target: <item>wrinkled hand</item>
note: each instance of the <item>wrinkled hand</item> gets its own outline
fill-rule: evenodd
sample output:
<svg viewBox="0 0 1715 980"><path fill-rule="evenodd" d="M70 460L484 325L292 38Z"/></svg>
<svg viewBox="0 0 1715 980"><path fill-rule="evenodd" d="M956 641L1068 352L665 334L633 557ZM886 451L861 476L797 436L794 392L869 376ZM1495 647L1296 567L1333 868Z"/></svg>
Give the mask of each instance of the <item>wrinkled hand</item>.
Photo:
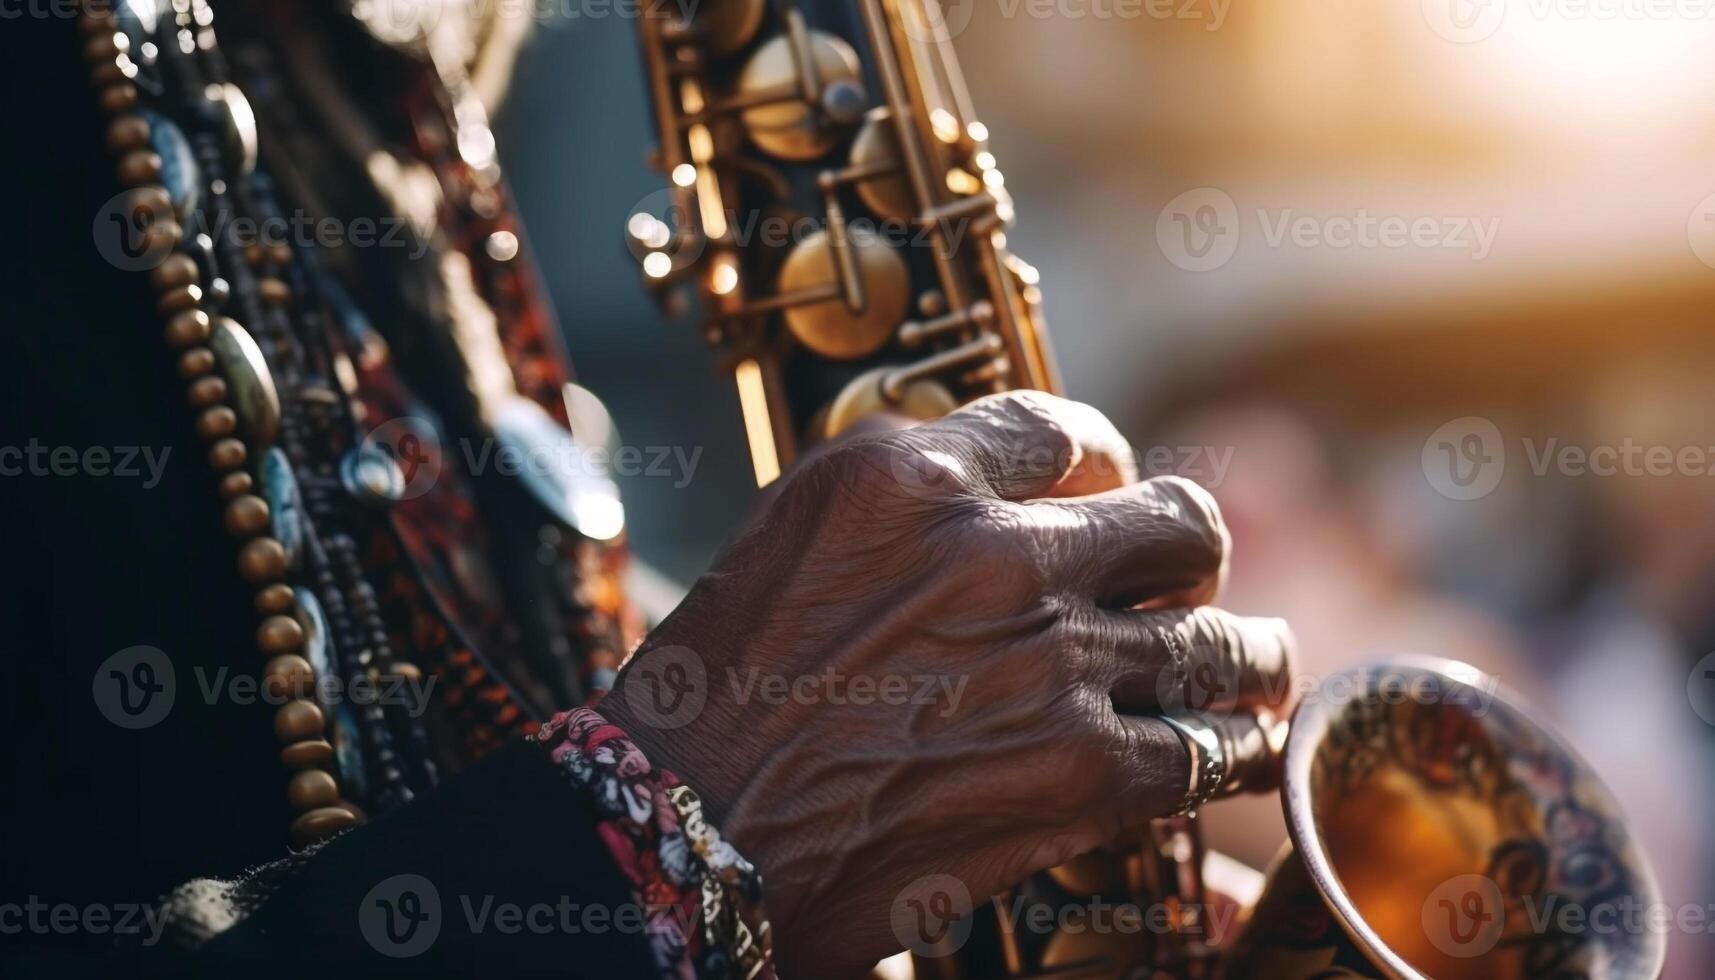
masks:
<svg viewBox="0 0 1715 980"><path fill-rule="evenodd" d="M697 789L724 832L762 870L781 968L786 975L849 975L902 948L891 918L927 875L952 875L979 902L1030 874L1062 862L1179 806L1188 782L1188 754L1170 727L1146 715L1197 708L1233 739L1235 777L1256 782L1273 761L1249 714L1286 698L1291 638L1280 621L1244 619L1208 607L1223 577L1229 538L1212 498L1192 483L1171 477L1139 482L1122 438L1094 409L1038 392L987 397L935 422L838 447L793 475L765 515L739 538L633 658L600 708L660 764Z"/></svg>

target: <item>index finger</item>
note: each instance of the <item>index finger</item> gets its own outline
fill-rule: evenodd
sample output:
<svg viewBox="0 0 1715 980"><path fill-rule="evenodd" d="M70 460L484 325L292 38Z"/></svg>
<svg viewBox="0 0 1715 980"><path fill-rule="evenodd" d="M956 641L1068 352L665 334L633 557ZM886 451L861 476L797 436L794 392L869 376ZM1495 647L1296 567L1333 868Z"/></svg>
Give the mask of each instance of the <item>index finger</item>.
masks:
<svg viewBox="0 0 1715 980"><path fill-rule="evenodd" d="M1043 392L1022 390L983 397L940 419L892 437L908 448L934 455L957 466L967 486L1006 500L1020 501L1051 496L1075 496L1090 492L1085 486L1121 486L1136 480L1136 464L1117 429L1095 408Z"/></svg>

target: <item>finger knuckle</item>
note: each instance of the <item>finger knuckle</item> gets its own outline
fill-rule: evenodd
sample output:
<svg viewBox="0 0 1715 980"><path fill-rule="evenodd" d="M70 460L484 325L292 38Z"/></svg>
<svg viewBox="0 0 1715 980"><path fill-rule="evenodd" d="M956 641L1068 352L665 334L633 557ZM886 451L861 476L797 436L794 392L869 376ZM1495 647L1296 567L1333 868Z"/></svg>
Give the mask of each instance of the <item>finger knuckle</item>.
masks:
<svg viewBox="0 0 1715 980"><path fill-rule="evenodd" d="M1270 621L1273 633L1279 645L1279 661L1274 667L1279 681L1278 685L1269 685L1267 693L1271 695L1268 700L1272 707L1286 707L1292 703L1296 693L1295 681L1298 675L1301 655L1296 634L1285 620L1276 619Z"/></svg>
<svg viewBox="0 0 1715 980"><path fill-rule="evenodd" d="M1042 456L1042 460L1022 460L1034 469L1064 468L1077 452L1077 440L1070 423L1060 409L1061 400L1040 392L1021 391L1012 393L1006 403L1010 431L1030 433L1028 440L1021 440L1021 444L1029 447L1034 454Z"/></svg>
<svg viewBox="0 0 1715 980"><path fill-rule="evenodd" d="M985 442L994 447L998 455L1015 467L1022 467L1031 472L1063 470L1078 453L1078 442L1066 409L1070 403L1053 395L1033 390L1020 390L987 396L972 403L967 418L968 423L976 426Z"/></svg>
<svg viewBox="0 0 1715 980"><path fill-rule="evenodd" d="M1220 666L1229 665L1245 653L1245 637L1237 618L1220 609L1209 607L1192 610L1189 616L1187 632L1192 650Z"/></svg>
<svg viewBox="0 0 1715 980"><path fill-rule="evenodd" d="M1118 802L1132 798L1137 792L1137 775L1132 762L1135 756L1134 741L1123 725L1092 725L1085 740L1083 765L1087 771L1094 773L1093 787L1102 800ZM1117 811L1120 807L1103 807L1104 810Z"/></svg>
<svg viewBox="0 0 1715 980"><path fill-rule="evenodd" d="M1050 568L1024 506L1004 501L969 497L948 513L956 516L944 525L945 533L956 537L958 560L968 570L981 590L1012 595L1022 594L1045 603L1049 598Z"/></svg>
<svg viewBox="0 0 1715 980"><path fill-rule="evenodd" d="M1056 601L1058 620L1056 638L1057 658L1064 667L1065 676L1058 679L1064 683L1079 683L1093 681L1110 681L1118 674L1120 638L1112 630L1105 628L1089 605L1068 601Z"/></svg>
<svg viewBox="0 0 1715 980"><path fill-rule="evenodd" d="M1115 831L1126 825L1132 825L1164 808L1166 773L1169 767L1164 755L1165 749L1147 738L1138 726L1125 723L1114 717L1103 723L1091 726L1087 731L1086 752L1090 753L1087 764L1096 775L1093 786L1100 795L1098 799L1107 805L1101 808L1103 815L1118 822Z"/></svg>
<svg viewBox="0 0 1715 980"><path fill-rule="evenodd" d="M1080 714L1074 736L1070 741L1070 753L1075 764L1085 771L1095 774L1100 792L1111 795L1125 788L1129 763L1133 757L1131 736L1124 725L1119 723L1117 716L1107 717L1105 712L1089 711Z"/></svg>
<svg viewBox="0 0 1715 980"><path fill-rule="evenodd" d="M950 479L945 467L932 456L895 436L887 436L873 439L860 440L833 450L819 461L825 478L830 479L861 494L885 496L909 486L913 489L933 488Z"/></svg>
<svg viewBox="0 0 1715 980"><path fill-rule="evenodd" d="M1201 537L1206 551L1223 559L1230 547L1230 536L1218 503L1210 492L1190 479L1175 475L1152 478L1147 484L1157 497L1171 506L1183 524Z"/></svg>
<svg viewBox="0 0 1715 980"><path fill-rule="evenodd" d="M889 436L854 442L836 449L830 456L836 466L856 480L885 473L894 459L909 455L913 452L893 437Z"/></svg>

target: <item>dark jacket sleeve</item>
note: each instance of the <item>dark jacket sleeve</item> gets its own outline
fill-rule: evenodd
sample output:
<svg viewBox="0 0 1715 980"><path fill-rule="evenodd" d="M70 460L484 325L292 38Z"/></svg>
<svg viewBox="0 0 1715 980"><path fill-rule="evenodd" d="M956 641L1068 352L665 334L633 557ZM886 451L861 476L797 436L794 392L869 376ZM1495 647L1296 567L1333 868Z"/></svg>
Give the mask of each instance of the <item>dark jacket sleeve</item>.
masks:
<svg viewBox="0 0 1715 980"><path fill-rule="evenodd" d="M554 769L540 748L517 742L424 798L318 846L230 879L200 879L183 884L140 918L139 933L117 944L108 956L55 954L25 949L0 961L0 974L15 976L87 975L233 977L537 976L608 978L655 977L642 926L642 910L599 836L591 800Z"/></svg>

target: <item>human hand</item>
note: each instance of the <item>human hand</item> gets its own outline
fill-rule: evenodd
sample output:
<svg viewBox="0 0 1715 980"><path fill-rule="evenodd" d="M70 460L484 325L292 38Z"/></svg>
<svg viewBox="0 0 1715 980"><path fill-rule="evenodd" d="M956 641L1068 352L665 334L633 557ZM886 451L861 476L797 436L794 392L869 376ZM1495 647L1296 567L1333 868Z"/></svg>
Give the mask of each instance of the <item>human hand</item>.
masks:
<svg viewBox="0 0 1715 980"><path fill-rule="evenodd" d="M600 711L630 734L650 758L696 787L726 836L762 869L782 972L831 976L856 973L901 947L889 921L894 902L927 874L953 875L980 901L1033 873L1090 850L1179 805L1189 780L1187 752L1172 728L1147 714L1178 707L1180 677L1214 678L1221 699L1201 705L1235 748L1230 779L1254 783L1275 762L1251 712L1278 704L1289 688L1290 634L1280 621L1240 618L1205 606L1219 587L1229 543L1213 498L1190 482L1170 477L1135 483L1119 435L1095 410L1042 393L1021 392L985 398L935 422L838 447L792 476L763 517L747 529L630 661ZM1104 492L1064 498L1056 492L1120 485Z"/></svg>

